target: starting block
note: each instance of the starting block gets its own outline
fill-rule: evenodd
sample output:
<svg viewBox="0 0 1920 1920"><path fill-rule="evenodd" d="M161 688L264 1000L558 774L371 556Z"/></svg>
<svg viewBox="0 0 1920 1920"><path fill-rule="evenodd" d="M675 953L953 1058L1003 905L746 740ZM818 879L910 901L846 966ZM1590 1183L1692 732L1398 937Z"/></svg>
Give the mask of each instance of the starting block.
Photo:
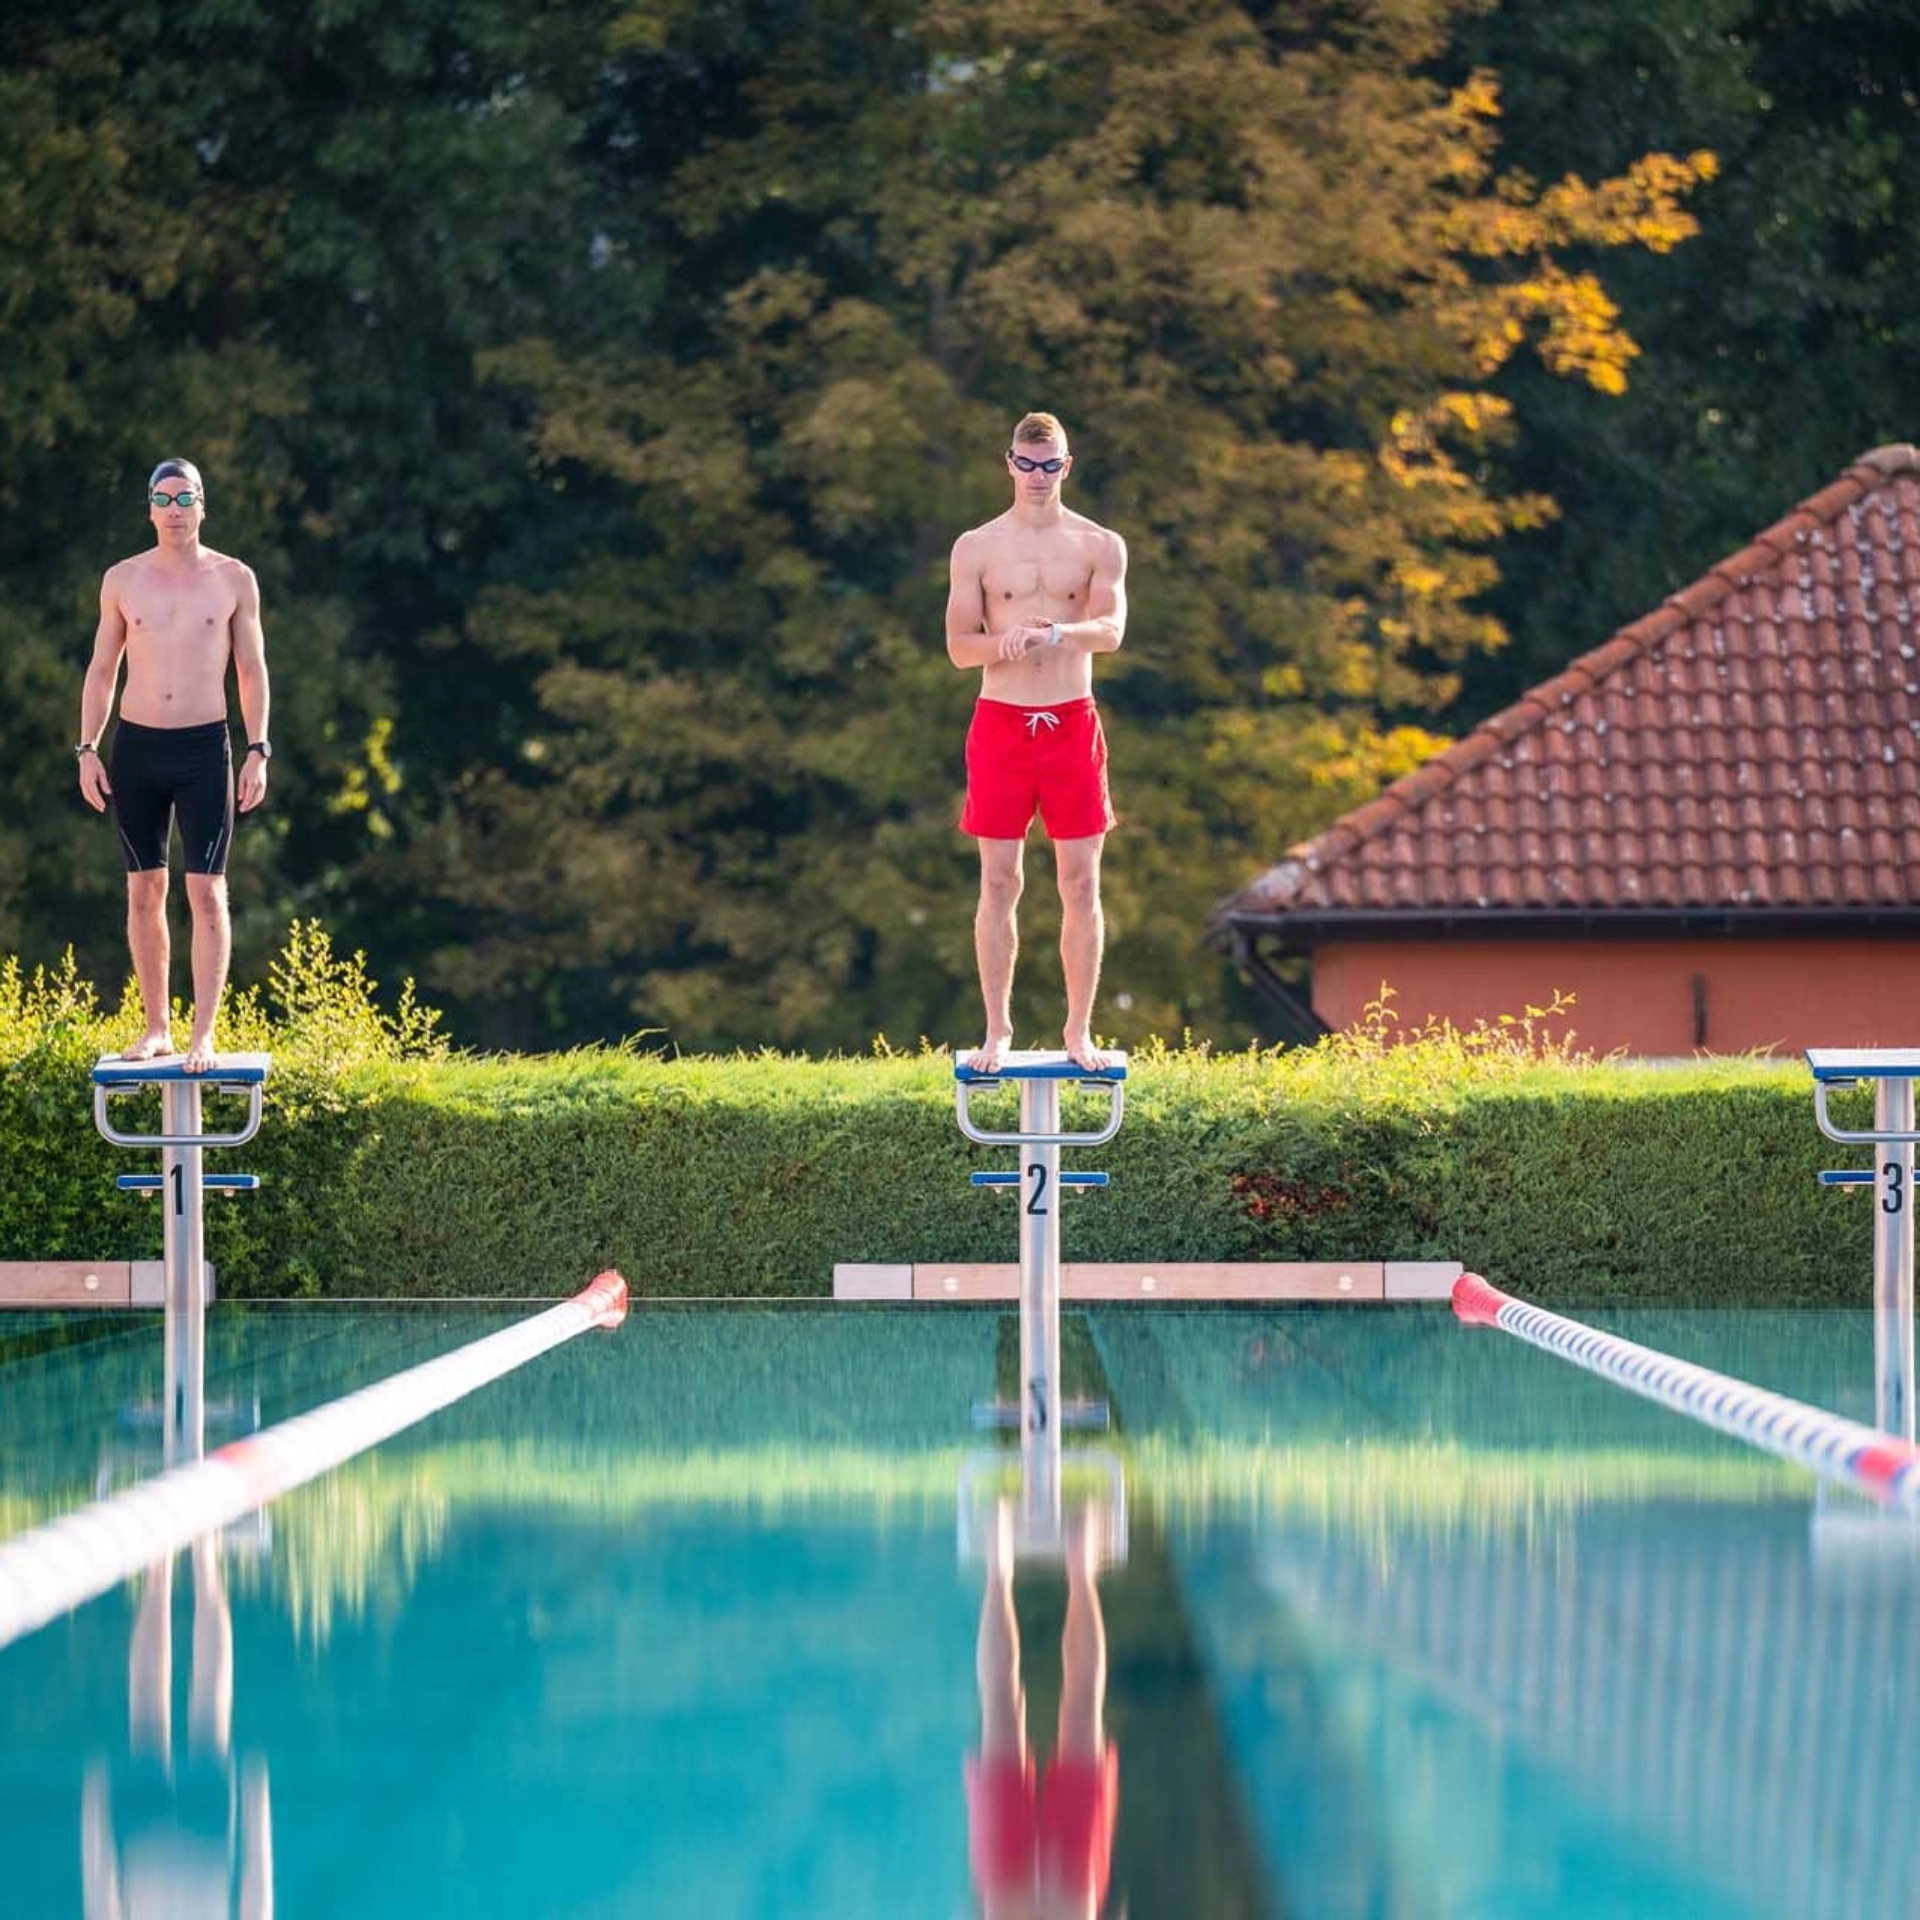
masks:
<svg viewBox="0 0 1920 1920"><path fill-rule="evenodd" d="M1064 1551L1063 1473L1094 1473L1102 1483L1104 1550L1124 1558L1126 1537L1124 1484L1114 1455L1079 1452L1063 1461L1061 1435L1067 1429L1105 1429L1111 1416L1105 1402L1063 1402L1060 1392L1060 1327L1061 1271L1059 1198L1067 1191L1106 1188L1110 1178L1105 1172L1063 1173L1059 1163L1062 1148L1102 1146L1116 1137L1123 1120L1127 1061L1123 1053L1097 1073L1080 1066L1062 1052L1009 1052L990 1073L976 1069L965 1055L955 1059L956 1112L961 1134L977 1145L1019 1149L1018 1171L973 1173L974 1187L1014 1191L1020 1199L1020 1385L1018 1402L976 1402L971 1413L976 1428L1016 1430L1021 1434L1015 1552L1026 1557L1060 1558ZM960 1488L960 1547L963 1560L974 1556L979 1540L978 1488L1004 1478L1013 1461L997 1452L974 1457L963 1471ZM1018 1088L1020 1125L1011 1131L982 1125L972 1111L973 1096L1006 1083ZM1062 1128L1061 1089L1075 1084L1107 1095L1106 1118L1089 1129Z"/></svg>
<svg viewBox="0 0 1920 1920"><path fill-rule="evenodd" d="M167 1467L203 1456L206 1426L204 1321L207 1301L203 1207L205 1194L253 1191L259 1186L258 1176L205 1174L203 1151L245 1145L259 1130L271 1057L263 1053L220 1054L205 1072L188 1074L178 1054L133 1062L115 1054L100 1057L92 1071L96 1128L111 1145L161 1152L160 1174L118 1176L119 1190L163 1195L165 1390L164 1463ZM126 1133L114 1125L110 1103L152 1089L160 1092L161 1120L158 1133ZM202 1095L215 1091L245 1098L246 1117L232 1130L209 1132L203 1122Z"/></svg>
<svg viewBox="0 0 1920 1920"><path fill-rule="evenodd" d="M1871 1186L1880 1192L1874 1215L1875 1426L1912 1444L1916 1437L1915 1376L1915 1312L1914 1145L1920 1138L1915 1123L1915 1081L1920 1078L1920 1049L1808 1049L1806 1056L1813 1077L1816 1124L1823 1135L1836 1143L1872 1147L1874 1167L1821 1171L1820 1184L1834 1187ZM1874 1100L1873 1125L1864 1129L1841 1128L1831 1117L1828 1098L1835 1089L1871 1087Z"/></svg>

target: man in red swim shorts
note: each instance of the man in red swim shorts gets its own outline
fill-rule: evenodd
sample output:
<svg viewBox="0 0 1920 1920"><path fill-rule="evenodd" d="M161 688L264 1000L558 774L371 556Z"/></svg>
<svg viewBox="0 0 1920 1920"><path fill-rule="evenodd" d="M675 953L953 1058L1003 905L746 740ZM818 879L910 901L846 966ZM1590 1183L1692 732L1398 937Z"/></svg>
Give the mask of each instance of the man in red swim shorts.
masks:
<svg viewBox="0 0 1920 1920"><path fill-rule="evenodd" d="M1014 1556L1010 1505L1002 1501L988 1560L976 1654L982 1721L981 1750L965 1764L970 1865L984 1920L1096 1920L1106 1898L1118 1801L1118 1753L1103 1731L1107 1647L1097 1587L1098 1538L1091 1509L1082 1508L1070 1520L1066 1559L1068 1602L1062 1645L1062 1683L1055 1753L1042 1774L1027 1747L1019 1644L1013 1599Z"/></svg>
<svg viewBox="0 0 1920 1920"><path fill-rule="evenodd" d="M1026 836L1036 810L1054 846L1062 913L1061 952L1067 992L1063 1047L1076 1064L1097 1071L1111 1059L1093 1044L1091 1022L1104 941L1099 874L1105 835L1116 824L1108 794L1105 740L1092 694L1092 657L1117 650L1124 638L1126 548L1119 536L1063 506L1061 491L1072 464L1065 427L1050 413L1030 413L1016 425L1006 460L1014 498L1004 514L961 535L952 549L946 631L948 654L957 668L982 670L980 696L965 745L969 789L960 830L977 837L981 860L981 890L975 925L976 952L986 1016L985 1043L970 1056L976 1069L992 1070L1012 1045L1011 997Z"/></svg>

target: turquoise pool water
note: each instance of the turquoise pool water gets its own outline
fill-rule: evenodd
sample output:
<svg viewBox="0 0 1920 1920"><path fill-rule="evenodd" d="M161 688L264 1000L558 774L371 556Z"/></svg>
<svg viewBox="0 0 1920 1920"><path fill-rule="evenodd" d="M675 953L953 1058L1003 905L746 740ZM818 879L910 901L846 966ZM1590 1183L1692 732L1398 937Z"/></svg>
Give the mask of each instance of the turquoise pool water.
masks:
<svg viewBox="0 0 1920 1920"><path fill-rule="evenodd" d="M8 1915L110 1911L244 1911L269 1882L281 1915L958 1916L978 1912L962 1771L981 1734L976 1652L986 1574L959 1551L958 1486L980 1448L969 1404L1010 1384L1014 1323L994 1310L646 1307L614 1335L585 1335L150 1576L0 1653L0 1834ZM1437 1308L1226 1311L1155 1308L1067 1316L1067 1384L1109 1399L1127 1488L1129 1555L1097 1581L1118 1792L1105 1912L1149 1916L1890 1916L1912 1910L1920 1702L1920 1555L1801 1475ZM158 1317L17 1317L0 1323L0 1532L13 1533L157 1467ZM218 1309L208 1327L209 1443L312 1406L510 1322L514 1309ZM1608 1315L1628 1336L1840 1411L1870 1411L1871 1333L1867 1315ZM1021 1567L1014 1589L1030 1740L1047 1757L1061 1688L1066 1587L1057 1567Z"/></svg>

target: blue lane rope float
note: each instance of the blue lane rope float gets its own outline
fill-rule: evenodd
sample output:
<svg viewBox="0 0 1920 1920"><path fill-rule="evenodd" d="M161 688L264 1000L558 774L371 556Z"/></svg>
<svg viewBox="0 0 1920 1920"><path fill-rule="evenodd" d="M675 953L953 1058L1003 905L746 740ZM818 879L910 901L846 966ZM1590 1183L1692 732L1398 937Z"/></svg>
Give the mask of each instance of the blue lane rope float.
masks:
<svg viewBox="0 0 1920 1920"><path fill-rule="evenodd" d="M1899 1438L1606 1333L1514 1299L1471 1272L1454 1283L1452 1309L1465 1326L1493 1326L1662 1405L1831 1480L1847 1483L1906 1513L1920 1515L1920 1450Z"/></svg>
<svg viewBox="0 0 1920 1920"><path fill-rule="evenodd" d="M628 1314L628 1285L618 1272L607 1269L572 1299L507 1328L260 1432L246 1436L107 1499L0 1543L0 1648L5 1646L188 1546L192 1541L255 1510L584 1331L617 1328Z"/></svg>

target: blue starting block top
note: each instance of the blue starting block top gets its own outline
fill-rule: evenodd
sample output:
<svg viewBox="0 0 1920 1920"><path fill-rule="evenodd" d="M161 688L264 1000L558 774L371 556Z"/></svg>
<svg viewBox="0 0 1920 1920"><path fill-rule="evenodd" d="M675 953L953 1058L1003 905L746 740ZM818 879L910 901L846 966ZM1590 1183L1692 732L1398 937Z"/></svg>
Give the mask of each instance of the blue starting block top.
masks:
<svg viewBox="0 0 1920 1920"><path fill-rule="evenodd" d="M129 1061L118 1055L101 1056L92 1070L92 1081L98 1085L119 1088L166 1082L187 1082L207 1086L259 1085L267 1079L272 1056L265 1053L227 1053L215 1055L214 1064L203 1073L187 1074L181 1054L166 1055L147 1060Z"/></svg>
<svg viewBox="0 0 1920 1920"><path fill-rule="evenodd" d="M1816 1081L1827 1083L1849 1082L1880 1079L1920 1079L1920 1048L1882 1049L1807 1049L1805 1057Z"/></svg>
<svg viewBox="0 0 1920 1920"><path fill-rule="evenodd" d="M1002 1080L1053 1080L1101 1085L1127 1079L1127 1053L1117 1052L1110 1067L1094 1073L1076 1063L1062 1050L1015 1050L1004 1055L999 1066L990 1073L976 1070L967 1055L955 1055L954 1078L963 1083L989 1085Z"/></svg>

